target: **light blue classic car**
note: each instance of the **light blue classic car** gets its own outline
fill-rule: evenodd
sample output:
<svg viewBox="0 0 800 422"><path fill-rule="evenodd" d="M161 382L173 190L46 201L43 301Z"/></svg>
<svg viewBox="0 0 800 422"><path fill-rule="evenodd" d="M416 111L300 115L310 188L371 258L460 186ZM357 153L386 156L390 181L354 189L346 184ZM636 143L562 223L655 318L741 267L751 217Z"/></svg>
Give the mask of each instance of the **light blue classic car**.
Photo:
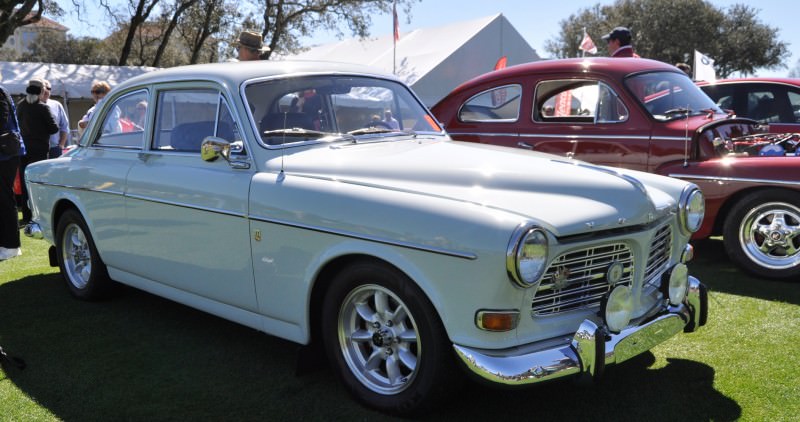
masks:
<svg viewBox="0 0 800 422"><path fill-rule="evenodd" d="M584 380L600 376L606 365L622 362L683 331L695 331L707 321L706 288L686 270L693 251L687 240L703 221L704 199L694 184L655 175L596 166L540 153L452 141L409 88L394 78L362 67L336 63L264 61L193 66L156 71L119 84L104 100L77 148L59 158L30 165L26 176L35 218L26 233L52 242L51 263L59 267L73 296L89 300L108 296L117 281L304 345L325 356L350 392L363 403L383 411L402 414L420 412L453 391L461 367L478 378L500 384L522 385L569 376Z"/></svg>

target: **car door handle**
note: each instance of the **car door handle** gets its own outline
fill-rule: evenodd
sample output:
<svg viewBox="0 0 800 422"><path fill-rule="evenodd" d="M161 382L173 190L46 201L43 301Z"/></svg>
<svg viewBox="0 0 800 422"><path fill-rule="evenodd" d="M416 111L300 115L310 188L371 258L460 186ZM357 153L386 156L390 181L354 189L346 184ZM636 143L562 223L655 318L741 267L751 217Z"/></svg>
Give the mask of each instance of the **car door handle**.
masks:
<svg viewBox="0 0 800 422"><path fill-rule="evenodd" d="M534 150L534 146L526 142L521 141L517 143L517 145L518 147L531 150Z"/></svg>

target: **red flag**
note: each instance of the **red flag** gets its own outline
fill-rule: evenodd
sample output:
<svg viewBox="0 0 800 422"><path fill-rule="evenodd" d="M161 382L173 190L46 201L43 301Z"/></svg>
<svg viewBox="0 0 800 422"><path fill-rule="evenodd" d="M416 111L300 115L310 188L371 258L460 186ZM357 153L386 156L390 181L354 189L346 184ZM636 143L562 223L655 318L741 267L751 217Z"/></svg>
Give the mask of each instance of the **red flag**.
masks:
<svg viewBox="0 0 800 422"><path fill-rule="evenodd" d="M584 29L584 36L579 47L579 49L585 52L592 54L597 54L597 48L593 41L589 36L587 32Z"/></svg>
<svg viewBox="0 0 800 422"><path fill-rule="evenodd" d="M393 15L394 37L394 42L399 41L400 36L399 29L399 21L396 9L396 2L393 2Z"/></svg>
<svg viewBox="0 0 800 422"><path fill-rule="evenodd" d="M494 69L495 70L497 70L505 68L507 64L507 56L502 56L496 63Z"/></svg>

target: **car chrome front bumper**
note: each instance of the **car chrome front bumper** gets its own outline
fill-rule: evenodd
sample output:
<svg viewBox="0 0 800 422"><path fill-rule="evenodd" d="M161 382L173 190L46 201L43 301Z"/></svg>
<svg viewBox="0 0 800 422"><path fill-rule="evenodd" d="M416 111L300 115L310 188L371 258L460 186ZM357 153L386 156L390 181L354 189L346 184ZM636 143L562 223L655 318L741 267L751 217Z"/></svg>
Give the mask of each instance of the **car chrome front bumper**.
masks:
<svg viewBox="0 0 800 422"><path fill-rule="evenodd" d="M646 351L682 331L692 332L706 323L708 308L706 288L695 278L690 276L688 296L680 306L668 307L643 324L623 330L617 334L611 334L604 328L589 320L584 320L571 341L560 346L532 352L519 352L519 348L505 351L489 351L454 345L456 353L471 371L480 377L492 382L509 385L530 384L570 376L592 379L601 376L605 365L623 362Z"/></svg>

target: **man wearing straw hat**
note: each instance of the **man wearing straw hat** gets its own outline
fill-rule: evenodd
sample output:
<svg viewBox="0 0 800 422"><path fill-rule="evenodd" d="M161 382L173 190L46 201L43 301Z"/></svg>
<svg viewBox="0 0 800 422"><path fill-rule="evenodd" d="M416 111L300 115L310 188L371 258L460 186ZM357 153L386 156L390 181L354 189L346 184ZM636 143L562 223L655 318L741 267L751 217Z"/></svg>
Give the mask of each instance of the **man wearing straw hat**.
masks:
<svg viewBox="0 0 800 422"><path fill-rule="evenodd" d="M261 34L255 31L246 30L241 32L237 40L238 61L250 61L262 59L263 54L270 51L270 48L264 45Z"/></svg>

